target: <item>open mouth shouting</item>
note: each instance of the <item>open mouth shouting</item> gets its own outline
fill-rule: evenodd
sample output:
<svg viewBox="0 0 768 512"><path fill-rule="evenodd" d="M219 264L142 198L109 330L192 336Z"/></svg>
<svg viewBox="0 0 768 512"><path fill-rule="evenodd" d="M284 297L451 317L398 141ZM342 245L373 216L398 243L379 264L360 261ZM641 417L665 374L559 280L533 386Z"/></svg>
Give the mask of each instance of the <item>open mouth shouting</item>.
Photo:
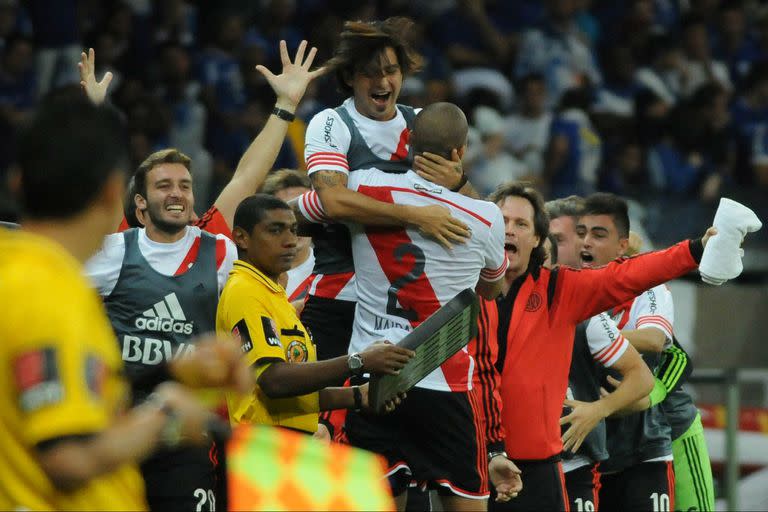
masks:
<svg viewBox="0 0 768 512"><path fill-rule="evenodd" d="M370 96L373 101L378 107L382 108L386 107L392 95L392 92L378 92L376 93L372 93Z"/></svg>
<svg viewBox="0 0 768 512"><path fill-rule="evenodd" d="M589 268L594 267L594 256L590 253L586 251L581 251L580 256L582 267Z"/></svg>
<svg viewBox="0 0 768 512"><path fill-rule="evenodd" d="M505 251L509 254L517 254L518 252L518 248L516 244L510 242L506 242L504 246Z"/></svg>

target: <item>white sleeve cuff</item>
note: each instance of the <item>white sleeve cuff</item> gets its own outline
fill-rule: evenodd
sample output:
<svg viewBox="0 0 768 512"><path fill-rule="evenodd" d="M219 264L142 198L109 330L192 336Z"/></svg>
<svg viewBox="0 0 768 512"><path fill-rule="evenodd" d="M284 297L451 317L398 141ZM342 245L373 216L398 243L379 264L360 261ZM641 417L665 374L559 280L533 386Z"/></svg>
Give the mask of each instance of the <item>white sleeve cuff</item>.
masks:
<svg viewBox="0 0 768 512"><path fill-rule="evenodd" d="M298 203L299 208L303 216L309 221L313 223L329 223L330 219L326 216L319 197L314 189L299 196Z"/></svg>

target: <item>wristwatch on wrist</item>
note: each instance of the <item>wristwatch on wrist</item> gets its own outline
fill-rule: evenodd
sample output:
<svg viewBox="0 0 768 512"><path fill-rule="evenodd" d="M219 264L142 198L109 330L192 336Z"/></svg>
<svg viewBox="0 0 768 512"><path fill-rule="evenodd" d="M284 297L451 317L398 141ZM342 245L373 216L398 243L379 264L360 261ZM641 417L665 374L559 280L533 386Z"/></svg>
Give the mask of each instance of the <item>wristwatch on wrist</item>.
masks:
<svg viewBox="0 0 768 512"><path fill-rule="evenodd" d="M350 372L354 375L361 375L363 372L363 361L361 355L358 353L354 353L349 356L347 361Z"/></svg>
<svg viewBox="0 0 768 512"><path fill-rule="evenodd" d="M487 453L487 458L489 464L494 457L498 456L502 456L508 459L510 459L505 451L491 451Z"/></svg>

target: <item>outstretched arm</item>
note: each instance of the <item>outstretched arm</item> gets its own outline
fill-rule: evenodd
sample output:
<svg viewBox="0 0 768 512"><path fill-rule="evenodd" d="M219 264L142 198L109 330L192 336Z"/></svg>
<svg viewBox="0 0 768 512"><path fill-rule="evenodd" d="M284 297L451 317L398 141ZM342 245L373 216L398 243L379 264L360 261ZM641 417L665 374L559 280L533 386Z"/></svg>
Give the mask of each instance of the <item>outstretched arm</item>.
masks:
<svg viewBox="0 0 768 512"><path fill-rule="evenodd" d="M271 114L263 129L242 156L232 178L219 195L214 204L231 228L236 208L243 199L255 193L264 180L274 164L287 132L289 122ZM305 57L307 42L302 41L293 60L290 59L285 41L280 41L280 51L283 69L281 74L276 75L262 65L257 66L257 70L264 75L277 97L275 107L293 114L304 94L309 83L324 72L325 68L309 71L317 51L313 46Z"/></svg>

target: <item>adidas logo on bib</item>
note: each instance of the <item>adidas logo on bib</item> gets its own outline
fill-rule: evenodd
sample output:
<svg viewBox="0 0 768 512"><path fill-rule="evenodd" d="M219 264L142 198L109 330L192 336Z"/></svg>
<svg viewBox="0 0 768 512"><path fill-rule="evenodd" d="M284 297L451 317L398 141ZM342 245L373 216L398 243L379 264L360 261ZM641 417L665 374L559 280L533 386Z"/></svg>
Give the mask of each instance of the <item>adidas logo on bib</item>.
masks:
<svg viewBox="0 0 768 512"><path fill-rule="evenodd" d="M143 312L141 317L136 318L135 323L136 328L156 332L184 334L192 334L194 323L188 322L175 293L170 293L157 303L151 308Z"/></svg>

